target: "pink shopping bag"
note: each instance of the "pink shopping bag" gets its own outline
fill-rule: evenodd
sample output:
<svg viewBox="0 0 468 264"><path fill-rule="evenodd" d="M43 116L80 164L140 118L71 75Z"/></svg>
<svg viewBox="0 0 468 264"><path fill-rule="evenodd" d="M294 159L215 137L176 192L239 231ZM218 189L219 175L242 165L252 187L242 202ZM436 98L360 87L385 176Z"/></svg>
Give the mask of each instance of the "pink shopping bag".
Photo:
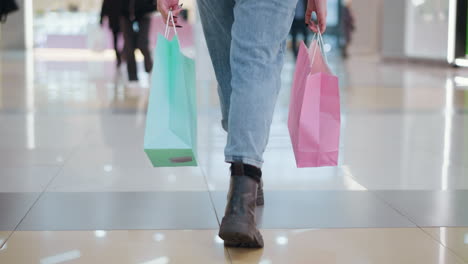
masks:
<svg viewBox="0 0 468 264"><path fill-rule="evenodd" d="M338 162L339 143L340 131L340 100L339 93L338 78L332 74L327 64L323 51L323 42L319 34L317 41L313 40L309 51L304 43L301 43L296 65L293 84L291 91L288 126L296 161L297 167L309 167L336 166Z"/></svg>

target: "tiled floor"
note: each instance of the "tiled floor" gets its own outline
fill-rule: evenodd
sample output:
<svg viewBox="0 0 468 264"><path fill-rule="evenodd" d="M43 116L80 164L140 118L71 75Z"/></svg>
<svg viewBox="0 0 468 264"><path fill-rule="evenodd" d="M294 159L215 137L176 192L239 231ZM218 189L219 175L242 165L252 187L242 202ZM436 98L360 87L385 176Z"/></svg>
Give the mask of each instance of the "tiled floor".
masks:
<svg viewBox="0 0 468 264"><path fill-rule="evenodd" d="M265 242L268 246L263 250L251 251L241 249L229 250L233 263L259 263L263 264L280 263L347 263L355 264L364 263L406 263L428 263L432 264L445 263L454 263L460 264L464 263L462 259L439 244L419 229L409 228L405 229L327 229L305 230L263 230Z"/></svg>
<svg viewBox="0 0 468 264"><path fill-rule="evenodd" d="M466 262L468 262L468 228L448 228L442 227L440 228L424 228L424 231L431 235L434 238L449 249L456 254Z"/></svg>
<svg viewBox="0 0 468 264"><path fill-rule="evenodd" d="M353 57L345 63L331 56L332 68L340 75L343 116L339 167L296 169L287 128L289 90L294 64L289 54L283 73L283 88L280 93L265 159L264 173L266 205L256 211L265 240L265 248L261 250L226 250L217 236L217 229L222 216L229 182L228 167L222 160L226 136L220 125L220 114L213 77L197 80L199 131L199 167L175 168L152 168L143 150L143 141L148 90L143 72L142 88L125 87L121 72L114 70L113 62L97 53L68 56L38 50L35 54L16 52L1 53L0 71L0 264L35 263L129 263L152 264L181 263L252 263L258 264L303 263L383 264L387 263L468 264L468 143L468 88L456 84L455 77L468 74L466 70L446 67L384 62L372 57Z"/></svg>
<svg viewBox="0 0 468 264"><path fill-rule="evenodd" d="M229 263L229 255L217 238L216 230L188 230L182 231L160 230L134 231L112 231L96 230L94 231L60 231L56 232L42 231L37 232L19 231L12 236L0 254L0 262L20 264L39 263L112 263L120 264L129 263L154 264L183 263Z"/></svg>
<svg viewBox="0 0 468 264"><path fill-rule="evenodd" d="M217 230L179 230L107 231L103 230L87 231L40 231L36 232L26 231L16 231L1 251L0 256L2 263L123 263L161 264L168 263L257 263L265 264L276 263L349 263L353 264L366 263L394 263L411 264L416 263L439 264L463 264L463 256L466 261L466 249L459 244L455 244L453 249L444 247L420 229L414 228L394 229L288 229L262 230L267 247L260 250L224 249L222 241L217 235Z"/></svg>

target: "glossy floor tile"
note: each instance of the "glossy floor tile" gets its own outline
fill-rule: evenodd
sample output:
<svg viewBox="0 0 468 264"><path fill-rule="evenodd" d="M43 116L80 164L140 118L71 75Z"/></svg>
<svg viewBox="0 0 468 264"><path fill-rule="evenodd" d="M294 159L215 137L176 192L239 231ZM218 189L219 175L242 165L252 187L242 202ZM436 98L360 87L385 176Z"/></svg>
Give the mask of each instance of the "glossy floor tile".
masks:
<svg viewBox="0 0 468 264"><path fill-rule="evenodd" d="M60 169L60 167L34 167L30 167L22 168L4 168L0 167L0 192L19 192L17 193L26 192L40 192L44 191L48 183L56 176Z"/></svg>
<svg viewBox="0 0 468 264"><path fill-rule="evenodd" d="M368 192L354 191L265 191L265 206L257 208L257 220L258 224L261 228L272 229L285 229L290 228L294 229L315 228L355 228L378 227L417 227L405 217ZM223 216L226 202L227 192L213 192L212 195L219 218Z"/></svg>
<svg viewBox="0 0 468 264"><path fill-rule="evenodd" d="M138 105L129 109L134 109L138 112L120 113L114 113L111 115L95 115L94 121L90 132L87 136L83 145L89 147L126 148L124 147L142 148L143 144L145 124L147 98L149 90L147 89L141 89L141 91L145 91L146 93L140 96L144 99L141 103L141 109L138 109Z"/></svg>
<svg viewBox="0 0 468 264"><path fill-rule="evenodd" d="M40 193L29 192L25 193L10 193L0 192L0 231L10 231L15 230L15 227L19 224L21 220L32 206L37 199L39 197Z"/></svg>
<svg viewBox="0 0 468 264"><path fill-rule="evenodd" d="M116 231L92 230L94 231L72 231L52 232L48 231L34 232L20 231L14 233L4 250L0 250L0 263L12 263L19 264L42 263L46 264L55 263L78 263L82 264L97 263L108 263L125 264L129 263L146 264L191 263L208 263L213 264L230 263L228 254L217 238L217 230L179 230L175 231L167 230Z"/></svg>
<svg viewBox="0 0 468 264"><path fill-rule="evenodd" d="M68 149L56 148L57 149L49 148L36 148L32 149L22 148L12 148L8 149L3 147L0 151L0 167L5 168L17 167L36 166L62 166L69 157L72 151L71 147Z"/></svg>
<svg viewBox="0 0 468 264"><path fill-rule="evenodd" d="M128 167L122 166L117 162L110 162L97 165L79 167L66 165L50 185L47 191L54 192L138 192L161 191L207 191L207 187L201 169L197 167L161 168L135 167Z"/></svg>
<svg viewBox="0 0 468 264"><path fill-rule="evenodd" d="M423 230L429 234L434 238L453 252L467 263L468 263L468 227L458 228L441 227L439 228L424 228Z"/></svg>
<svg viewBox="0 0 468 264"><path fill-rule="evenodd" d="M464 141L466 137L466 129L467 117L464 115L445 114L444 111L426 112L409 111L385 112L380 111L376 112L369 111L362 113L359 112L355 113L351 112L345 115L346 121L342 140L346 148L361 150L366 150L381 151L389 151L393 149L398 149L414 151L423 151L433 154L446 155L446 158L460 166L467 160L467 150L465 144L457 144L456 142ZM402 157L394 157L397 159Z"/></svg>
<svg viewBox="0 0 468 264"><path fill-rule="evenodd" d="M264 182L264 188L268 190L365 190L365 187L356 181L350 174L349 168L345 166L335 167L307 168L302 168L298 169L296 165L292 148L274 149L270 148L265 154L265 163L262 169L262 175ZM217 149L209 151L200 150L200 165L206 176L210 190L221 191L228 190L230 177L229 164L224 163L224 155L222 150Z"/></svg>
<svg viewBox="0 0 468 264"><path fill-rule="evenodd" d="M208 192L184 192L101 192L97 193L89 192L50 192L44 193L36 204L21 223L17 230L31 231L42 230L80 230L113 229L124 230L147 229L216 229L218 224Z"/></svg>
<svg viewBox="0 0 468 264"><path fill-rule="evenodd" d="M134 145L135 146L121 147L95 147L81 146L75 149L74 153L70 157L66 165L67 167L78 168L84 168L103 167L107 165L114 166L119 166L129 168L154 168L145 153L142 145L138 146Z"/></svg>
<svg viewBox="0 0 468 264"><path fill-rule="evenodd" d="M85 118L73 116L58 116L54 117L46 116L38 116L32 113L27 114L9 115L0 115L0 122L2 125L0 131L0 148L25 148L29 149L38 148L73 148L79 146L84 140L89 130L89 126Z"/></svg>
<svg viewBox="0 0 468 264"><path fill-rule="evenodd" d="M385 148L382 143L380 147L384 148L384 151L378 150L378 147L369 147L368 150L360 150L345 148L342 153L343 157L343 164L348 168L348 174L365 187L370 190L468 190L468 179L466 176L468 172L468 168L446 159L443 156L443 150L439 153L433 153L408 147L403 144L394 144L393 147Z"/></svg>
<svg viewBox="0 0 468 264"><path fill-rule="evenodd" d="M375 191L374 193L383 200L410 219L420 227L461 227L468 226L468 212L467 208L468 198L468 191L457 191Z"/></svg>
<svg viewBox="0 0 468 264"><path fill-rule="evenodd" d="M376 264L391 264L395 263L408 264L418 263L437 264L464 264L463 260L441 245L419 229L413 228L403 229L330 229L302 230L262 230L266 247L262 250L228 249L234 264L263 264L286 263L308 263L359 264L363 263Z"/></svg>

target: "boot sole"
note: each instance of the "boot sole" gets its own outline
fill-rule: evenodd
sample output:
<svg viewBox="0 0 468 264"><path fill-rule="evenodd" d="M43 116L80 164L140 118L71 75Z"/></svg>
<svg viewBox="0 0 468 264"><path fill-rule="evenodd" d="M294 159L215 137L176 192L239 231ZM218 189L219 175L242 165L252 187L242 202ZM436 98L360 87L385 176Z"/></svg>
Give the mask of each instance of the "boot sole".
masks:
<svg viewBox="0 0 468 264"><path fill-rule="evenodd" d="M256 227L248 224L243 223L232 218L228 219L223 217L219 233L219 237L223 239L225 247L231 247L254 248L263 248L264 244L262 236Z"/></svg>

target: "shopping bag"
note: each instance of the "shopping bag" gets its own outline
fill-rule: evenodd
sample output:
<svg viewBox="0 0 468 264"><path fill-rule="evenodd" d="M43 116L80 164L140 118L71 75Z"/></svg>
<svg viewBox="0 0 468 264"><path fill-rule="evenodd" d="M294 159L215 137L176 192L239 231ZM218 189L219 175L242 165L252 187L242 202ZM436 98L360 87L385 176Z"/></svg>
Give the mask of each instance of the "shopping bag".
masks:
<svg viewBox="0 0 468 264"><path fill-rule="evenodd" d="M158 167L193 166L197 165L196 151L197 147L197 126L195 80L195 65L193 60L183 55L180 50L180 46L177 33L172 40L168 40L169 33L167 28L165 36L159 34L154 54L154 63L151 80L151 85L146 120L146 124L144 142L144 150L149 158L153 166Z"/></svg>
<svg viewBox="0 0 468 264"><path fill-rule="evenodd" d="M336 166L338 162L340 127L340 103L338 79L329 69L323 47L323 39L319 33L314 36L309 50L303 42L300 45L291 93L288 123L288 127L296 161L297 167L309 167Z"/></svg>

